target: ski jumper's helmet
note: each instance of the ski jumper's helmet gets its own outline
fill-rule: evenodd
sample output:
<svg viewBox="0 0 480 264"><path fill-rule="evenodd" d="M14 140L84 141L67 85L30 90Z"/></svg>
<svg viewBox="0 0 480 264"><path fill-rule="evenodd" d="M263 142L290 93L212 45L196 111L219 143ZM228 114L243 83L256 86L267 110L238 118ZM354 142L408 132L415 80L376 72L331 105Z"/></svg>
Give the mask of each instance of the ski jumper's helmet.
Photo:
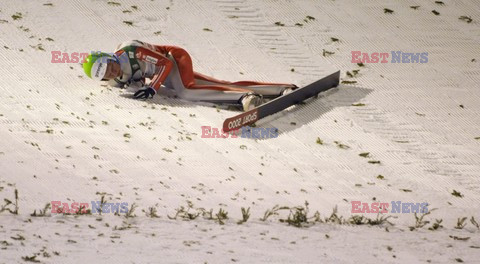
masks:
<svg viewBox="0 0 480 264"><path fill-rule="evenodd" d="M93 53L88 56L83 63L83 68L87 76L95 80L102 80L105 75L107 68L108 62L111 60L116 60L113 56L106 53L102 53L98 52L100 53Z"/></svg>

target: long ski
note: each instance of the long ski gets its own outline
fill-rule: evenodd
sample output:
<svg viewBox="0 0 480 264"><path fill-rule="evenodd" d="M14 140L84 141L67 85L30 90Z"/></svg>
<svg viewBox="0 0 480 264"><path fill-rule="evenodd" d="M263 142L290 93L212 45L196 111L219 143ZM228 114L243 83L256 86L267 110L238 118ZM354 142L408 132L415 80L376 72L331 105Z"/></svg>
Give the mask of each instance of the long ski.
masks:
<svg viewBox="0 0 480 264"><path fill-rule="evenodd" d="M298 88L291 92L282 96L276 98L251 110L227 119L223 122L223 131L227 132L238 129L244 126L250 125L263 118L283 110L293 105L301 102L331 88L338 86L340 75L340 70L334 73L308 85L300 88Z"/></svg>

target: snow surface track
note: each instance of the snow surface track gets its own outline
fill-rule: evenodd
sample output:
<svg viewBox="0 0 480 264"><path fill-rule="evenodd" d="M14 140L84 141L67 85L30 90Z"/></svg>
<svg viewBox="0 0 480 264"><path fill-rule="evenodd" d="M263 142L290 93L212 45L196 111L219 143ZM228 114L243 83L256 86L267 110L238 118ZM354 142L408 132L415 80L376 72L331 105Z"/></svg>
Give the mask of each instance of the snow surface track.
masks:
<svg viewBox="0 0 480 264"><path fill-rule="evenodd" d="M479 1L405 1L342 0L300 1L249 0L179 1L106 1L90 0L46 1L7 0L0 3L0 90L0 198L15 201L14 190L19 190L19 214L0 213L0 263L22 263L31 258L47 263L227 263L425 263L477 262L480 257L480 230L470 222L472 216L480 222L480 90L480 11ZM152 101L136 101L121 91L102 86L85 77L79 63L51 63L51 51L71 52L113 51L118 44L132 38L154 43L182 46L191 53L197 71L222 79L290 82L305 85L340 68L344 81L358 81L355 85L343 84L304 105L296 106L258 123L259 127L277 127L281 133L278 138L258 140L242 138L210 139L201 137L201 126L221 127L222 120L237 113L203 104L196 105L180 100L158 96ZM431 222L424 227L410 232L415 220L413 213L389 214L394 225L377 227L318 223L308 228L297 228L278 221L288 217L288 211L261 221L265 211L276 206L302 206L308 200L311 215L318 210L323 218L328 217L336 205L340 216L351 218L351 201L374 202L429 202L429 209L438 208L425 218ZM51 201L88 202L99 200L103 193L108 201L138 205L135 219L107 214L75 217L49 213L43 218L29 216ZM351 62L351 51L374 52L428 52L428 63L366 63L363 68ZM200 217L192 221L168 220L181 207L190 203L192 207L227 211L230 218L224 225ZM251 218L242 225L235 224L241 217L241 207L250 208ZM157 207L159 218L149 218L144 212L150 207ZM456 230L457 218L468 217L466 228ZM442 219L443 228L429 231L436 219ZM459 16L471 16L471 23L460 20ZM355 77L346 76L354 70L360 70ZM366 217L374 219L377 215L365 213ZM359 157L366 152L370 153L368 158ZM454 190L464 197L453 196Z"/></svg>

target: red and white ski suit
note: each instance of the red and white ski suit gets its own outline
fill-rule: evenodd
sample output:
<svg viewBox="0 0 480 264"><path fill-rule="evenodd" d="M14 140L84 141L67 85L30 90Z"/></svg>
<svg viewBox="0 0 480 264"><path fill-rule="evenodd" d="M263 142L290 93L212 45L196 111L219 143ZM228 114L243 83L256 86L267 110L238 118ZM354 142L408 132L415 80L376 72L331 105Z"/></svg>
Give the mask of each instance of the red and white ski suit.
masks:
<svg viewBox="0 0 480 264"><path fill-rule="evenodd" d="M177 67L180 78L184 88L191 89L202 89L215 90L219 92L238 93L239 99L244 93L255 92L261 94L268 90L267 95L280 95L285 88L296 87L292 84L255 82L253 81L244 81L232 82L220 80L214 78L194 71L190 55L183 49L177 46L155 45L139 41L133 41L122 44L124 48L126 46L136 46L135 57L141 65L145 74L146 72L144 64L152 64L156 67L148 73L141 76L152 79L148 85L158 91L169 75L174 67ZM121 48L114 53L120 57L125 51ZM203 101L210 101L208 99Z"/></svg>

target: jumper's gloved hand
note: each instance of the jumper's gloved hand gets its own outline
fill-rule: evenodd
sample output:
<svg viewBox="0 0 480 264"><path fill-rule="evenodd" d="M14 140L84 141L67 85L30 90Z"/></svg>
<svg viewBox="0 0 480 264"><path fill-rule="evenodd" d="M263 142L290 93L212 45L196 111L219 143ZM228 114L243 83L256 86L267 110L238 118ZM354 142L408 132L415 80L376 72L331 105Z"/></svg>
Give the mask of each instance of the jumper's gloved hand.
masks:
<svg viewBox="0 0 480 264"><path fill-rule="evenodd" d="M144 86L143 88L134 93L134 97L137 99L145 99L152 98L156 93L155 89L152 88L148 86Z"/></svg>

